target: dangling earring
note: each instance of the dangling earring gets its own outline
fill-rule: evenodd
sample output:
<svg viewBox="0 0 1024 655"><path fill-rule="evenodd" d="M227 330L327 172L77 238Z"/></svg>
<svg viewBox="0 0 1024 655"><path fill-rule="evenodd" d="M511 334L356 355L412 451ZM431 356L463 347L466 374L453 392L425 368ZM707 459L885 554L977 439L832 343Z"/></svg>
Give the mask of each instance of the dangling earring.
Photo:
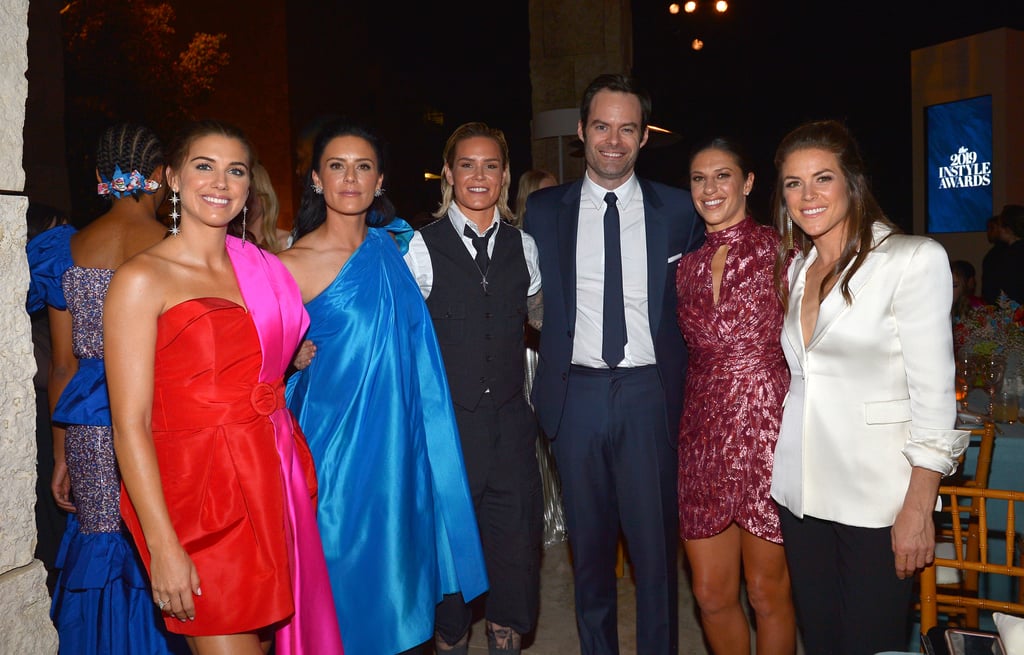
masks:
<svg viewBox="0 0 1024 655"><path fill-rule="evenodd" d="M793 225L792 218L787 208L785 211L786 221L786 232L784 236L786 248L789 250L793 248Z"/></svg>
<svg viewBox="0 0 1024 655"><path fill-rule="evenodd" d="M378 198L382 196L384 192L384 188L376 188L374 192L374 198Z"/></svg>
<svg viewBox="0 0 1024 655"><path fill-rule="evenodd" d="M247 206L243 206L242 234L242 247L244 247L246 240L246 224L248 208Z"/></svg>
<svg viewBox="0 0 1024 655"><path fill-rule="evenodd" d="M178 223L178 219L180 218L180 214L178 211L178 206L180 199L177 191L173 189L171 199L172 207L172 211L170 214L171 221L170 234L175 235L180 235L180 229Z"/></svg>
<svg viewBox="0 0 1024 655"><path fill-rule="evenodd" d="M323 193L323 188L321 185L317 184L312 184L314 185L311 185L313 191L318 195L322 195Z"/></svg>

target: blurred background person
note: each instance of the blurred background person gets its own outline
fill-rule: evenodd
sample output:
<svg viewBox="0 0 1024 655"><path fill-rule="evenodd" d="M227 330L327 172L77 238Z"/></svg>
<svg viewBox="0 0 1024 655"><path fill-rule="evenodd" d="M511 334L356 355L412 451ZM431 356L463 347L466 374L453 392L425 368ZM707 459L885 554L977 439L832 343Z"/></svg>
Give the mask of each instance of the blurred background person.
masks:
<svg viewBox="0 0 1024 655"><path fill-rule="evenodd" d="M120 479L115 457L105 373L102 325L104 301L113 272L129 258L163 240L167 229L157 219L157 210L166 196L162 144L147 126L124 123L107 128L99 138L95 155L98 194L110 202L109 209L79 232L67 225L46 231L29 244L28 253L32 278L28 308L48 305L52 352L48 390L52 413L54 466L51 489L59 507L70 513L57 561L61 571L53 597L51 613L59 634L62 654L165 653L171 650L142 566L131 540L124 533L120 510Z"/></svg>
<svg viewBox="0 0 1024 655"><path fill-rule="evenodd" d="M444 366L431 318L419 290L402 256L413 233L383 192L386 165L382 140L365 128L340 119L325 124L315 138L301 206L295 225L295 243L279 255L296 279L311 319L307 338L316 345L316 358L288 380L287 400L308 439L316 465L319 484L318 520L347 655L393 654L418 648L433 637L435 610L443 595L460 593L468 601L487 590L487 577Z"/></svg>
<svg viewBox="0 0 1024 655"><path fill-rule="evenodd" d="M517 185L517 193L514 206L515 214L513 224L521 228L525 214L527 197L536 190L556 186L559 182L553 173L540 169L529 169L520 175Z"/></svg>
<svg viewBox="0 0 1024 655"><path fill-rule="evenodd" d="M983 278L983 284L987 293L995 293L994 298L984 297L987 302L994 303L998 298L1000 292L1005 293L1008 298L1020 304L1024 304L1024 205L1007 204L999 214L1000 238L1006 245L992 265L993 280L989 282Z"/></svg>
<svg viewBox="0 0 1024 655"><path fill-rule="evenodd" d="M969 311L985 305L984 299L979 296L975 295L976 283L975 268L971 263L965 260L955 260L950 263L952 279L953 298L951 310L951 315L954 322L959 322L966 316Z"/></svg>
<svg viewBox="0 0 1024 655"><path fill-rule="evenodd" d="M983 257L981 271L981 296L988 304L994 304L1000 293L1003 283L1001 278L1003 263L1012 232L1006 228L998 214L989 218L986 225L986 237L991 247Z"/></svg>
<svg viewBox="0 0 1024 655"><path fill-rule="evenodd" d="M290 245L290 232L280 228L278 224L280 205L269 174L264 166L257 161L253 166L251 177L251 189L249 198L247 202L248 212L248 229L255 237L258 244L262 247L275 253L279 252Z"/></svg>
<svg viewBox="0 0 1024 655"><path fill-rule="evenodd" d="M538 425L538 436L536 442L536 453L541 476L544 503L543 542L546 547L566 541L567 533L561 487L555 460L549 439L540 431ZM526 213L526 200L536 190L558 185L556 175L541 169L530 169L521 174L517 186L514 226L521 227ZM525 329L525 376L524 393L529 401L539 357L539 330L528 323Z"/></svg>
<svg viewBox="0 0 1024 655"><path fill-rule="evenodd" d="M749 213L746 200L754 185L754 175L740 145L718 136L699 145L689 161L689 182L694 204L706 227L706 240L700 248L681 257L677 271L678 321L690 354L679 434L679 524L704 633L714 653L738 655L750 652L750 627L740 597L741 580L745 582L747 599L755 614L757 653L796 653L796 624L777 508L770 496L771 467L790 375L780 345L783 310L772 278L780 239L774 228L758 224Z"/></svg>
<svg viewBox="0 0 1024 655"><path fill-rule="evenodd" d="M970 434L956 429L953 344L948 311L953 299L948 257L941 245L929 238L899 234L873 198L857 146L844 125L833 120L802 124L785 136L776 150L777 179L773 202L776 225L784 242L799 249L787 272L783 266L790 248L780 248L776 280L786 311L781 342L792 376L775 453L771 492L778 505L800 632L806 653L865 655L906 648L914 573L933 560L935 544L933 516L940 479L953 472Z"/></svg>
<svg viewBox="0 0 1024 655"><path fill-rule="evenodd" d="M342 649L314 516L315 475L309 451L285 405L283 375L309 322L296 284L274 255L226 234L229 222L242 211L250 189L251 145L236 127L204 120L186 128L168 159L166 178L172 193L171 236L125 263L113 277L105 307L104 332L116 452L124 483L121 509L153 583L150 601L163 613L167 629L185 636L196 655L262 655L275 643L275 653L341 655Z"/></svg>
<svg viewBox="0 0 1024 655"><path fill-rule="evenodd" d="M47 389L51 360L51 339L47 306L35 300L33 310L29 312L31 322L33 347L37 368L33 381L36 393L36 424L37 472L35 513L37 532L37 540L34 556L43 563L47 571L47 586L51 596L54 591L58 573L55 562L58 548L65 530L65 513L57 505L50 488L54 465L54 436L50 418L50 407ZM67 218L57 209L40 203L30 202L27 212L27 239L29 244L37 236L48 229L67 224ZM26 248L35 250L33 245Z"/></svg>

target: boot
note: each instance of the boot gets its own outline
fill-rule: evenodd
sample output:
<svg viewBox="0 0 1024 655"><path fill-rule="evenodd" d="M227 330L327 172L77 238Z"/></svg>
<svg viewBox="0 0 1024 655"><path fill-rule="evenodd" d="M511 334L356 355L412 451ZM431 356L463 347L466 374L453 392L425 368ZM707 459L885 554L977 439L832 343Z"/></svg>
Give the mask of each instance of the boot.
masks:
<svg viewBox="0 0 1024 655"><path fill-rule="evenodd" d="M434 640L435 652L436 655L468 655L468 630L467 634L463 635L454 645L450 645L443 639L439 633L435 632Z"/></svg>
<svg viewBox="0 0 1024 655"><path fill-rule="evenodd" d="M491 622L487 622L487 633L488 649L489 655L519 655L521 651L522 636L509 627L499 626Z"/></svg>

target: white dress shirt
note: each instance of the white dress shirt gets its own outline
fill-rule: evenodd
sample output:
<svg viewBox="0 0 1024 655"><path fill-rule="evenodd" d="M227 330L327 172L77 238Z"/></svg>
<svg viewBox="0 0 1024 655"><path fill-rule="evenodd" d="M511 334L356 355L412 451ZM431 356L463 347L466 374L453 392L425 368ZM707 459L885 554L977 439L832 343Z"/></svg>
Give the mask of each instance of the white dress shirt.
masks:
<svg viewBox="0 0 1024 655"><path fill-rule="evenodd" d="M518 233L521 237L530 283L527 294L531 296L540 291L542 284L537 247L532 236L508 224L501 224L499 211L495 207L493 221L488 228L497 225L496 230L487 241L488 257L492 256L498 230L512 230ZM424 299L428 298L432 289L433 277L432 263L428 249L420 233L416 230L410 242L408 250L404 258L418 284ZM478 230L476 224L468 220L454 202L449 209L447 217L453 228L462 240L472 258L476 258L476 251L471 238L464 235L464 226L468 224L478 236L483 236L484 232Z"/></svg>
<svg viewBox="0 0 1024 655"><path fill-rule="evenodd" d="M609 191L593 182L587 174L582 185L577 236L576 263L576 319L572 363L593 368L608 368L602 358L604 271L605 261L604 232L605 196ZM619 367L632 367L655 364L656 360L648 313L648 269L643 195L634 174L623 185L611 191L617 196L616 204L619 211L624 303L627 334L624 359Z"/></svg>

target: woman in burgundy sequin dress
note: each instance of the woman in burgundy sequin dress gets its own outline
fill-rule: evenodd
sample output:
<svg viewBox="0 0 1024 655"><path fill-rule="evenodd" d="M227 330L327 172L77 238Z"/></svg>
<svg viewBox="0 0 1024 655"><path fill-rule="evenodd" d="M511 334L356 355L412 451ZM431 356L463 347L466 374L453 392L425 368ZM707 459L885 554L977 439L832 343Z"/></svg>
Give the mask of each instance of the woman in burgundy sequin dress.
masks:
<svg viewBox="0 0 1024 655"><path fill-rule="evenodd" d="M749 624L740 600L741 571L745 581L748 600L756 615L758 653L795 653L796 628L777 509L769 494L774 449L790 375L779 342L784 313L772 279L779 237L772 228L758 224L747 213L746 200L755 179L739 149L728 140L716 138L696 150L690 162L690 183L695 205L707 228L706 244L681 258L677 271L678 319L690 353L679 439L680 471L679 475L680 527L705 634L714 654L749 653Z"/></svg>

